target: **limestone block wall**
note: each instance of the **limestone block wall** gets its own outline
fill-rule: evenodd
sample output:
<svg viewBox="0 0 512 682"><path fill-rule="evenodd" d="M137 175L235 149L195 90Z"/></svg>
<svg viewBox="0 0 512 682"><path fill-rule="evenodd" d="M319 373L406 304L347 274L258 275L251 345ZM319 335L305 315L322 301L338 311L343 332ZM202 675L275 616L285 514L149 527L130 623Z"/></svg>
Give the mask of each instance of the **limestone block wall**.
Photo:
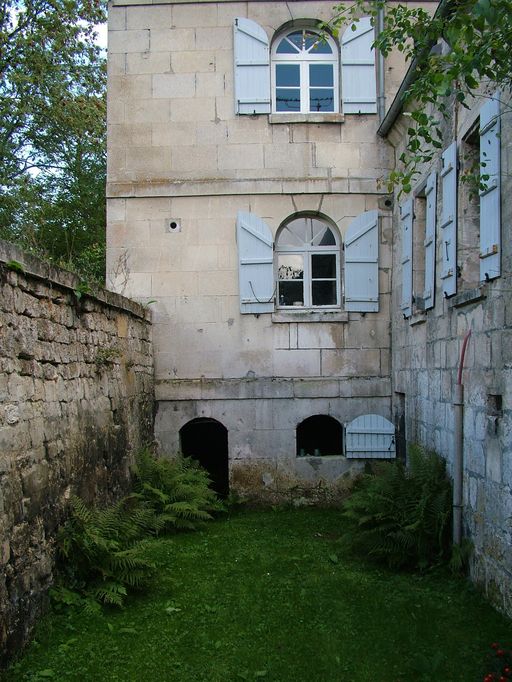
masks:
<svg viewBox="0 0 512 682"><path fill-rule="evenodd" d="M310 115L294 120L273 115L239 116L235 114L233 24L237 16L257 21L270 38L291 19L329 20L333 4L327 0L285 3L177 0L168 4L114 0L109 8L108 169L108 287L142 301L152 300L157 400L156 436L164 450L172 453L179 447L178 430L188 421L205 415L218 420L228 429L229 463L233 485L242 467L261 467L257 486L284 471L289 481L310 476L296 459L296 425L305 418L319 413L333 416L342 423L371 410L390 418L390 326L389 321L391 237L389 216L379 179L394 166L393 148L376 136L377 115ZM240 314L236 220L238 211L249 212L264 220L275 237L280 225L292 215L306 211L327 217L336 227L342 243L350 223L363 212L379 208L379 313L349 313L341 307L333 312ZM404 65L393 55L388 61L387 98L391 101ZM317 471L318 477L335 478L350 465L342 461L332 473L325 462Z"/></svg>
<svg viewBox="0 0 512 682"><path fill-rule="evenodd" d="M441 273L440 211L442 192L438 184L438 233L435 307L425 313L415 309L410 319L404 319L400 309L402 248L397 205L394 220L392 318L392 373L394 408L397 420L404 419L406 441L421 443L443 455L452 471L454 447L454 394L463 339L469 329L471 334L463 372L464 393L464 532L473 542L475 548L471 571L475 581L483 585L490 599L503 611L512 615L512 273L512 246L509 236L509 227L512 216L510 203L506 200L510 193L510 114L502 115L502 197L501 276L485 284L472 282L465 277L472 257L478 262L478 233L470 241L460 238L457 255L459 270L456 295L443 299ZM466 231L474 209L468 202L467 190L459 185L458 236ZM477 101L472 112L461 112L457 141L462 144L465 130L475 121L481 101ZM398 122L391 135L400 155L404 139L402 122ZM425 173L442 168L438 158ZM448 130L445 137L446 147L452 140Z"/></svg>
<svg viewBox="0 0 512 682"><path fill-rule="evenodd" d="M70 495L78 495L90 502L102 503L113 500L127 489L130 464L134 450L153 439L153 369L150 322L147 311L141 306L111 292L99 291L79 297L80 281L72 274L46 265L5 242L0 242L0 643L0 654L6 657L20 649L41 613L53 575L55 532L65 516Z"/></svg>

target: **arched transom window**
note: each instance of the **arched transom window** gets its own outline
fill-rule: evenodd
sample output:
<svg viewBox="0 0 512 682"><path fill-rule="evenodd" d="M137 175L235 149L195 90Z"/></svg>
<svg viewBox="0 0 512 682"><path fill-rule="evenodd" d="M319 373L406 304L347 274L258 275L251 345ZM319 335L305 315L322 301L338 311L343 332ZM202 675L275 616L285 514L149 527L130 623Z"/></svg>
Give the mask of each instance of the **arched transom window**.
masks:
<svg viewBox="0 0 512 682"><path fill-rule="evenodd" d="M340 255L340 244L336 229L325 220L317 216L306 215L292 218L281 227L276 240L277 285L277 300L280 307L308 308L315 307L336 307L340 305L341 298Z"/></svg>
<svg viewBox="0 0 512 682"><path fill-rule="evenodd" d="M272 68L273 86L272 90L273 110L278 113L326 113L339 111L338 77L339 67L338 49L334 40L330 37L310 29L303 28L294 30L278 37L273 46L272 55Z"/></svg>

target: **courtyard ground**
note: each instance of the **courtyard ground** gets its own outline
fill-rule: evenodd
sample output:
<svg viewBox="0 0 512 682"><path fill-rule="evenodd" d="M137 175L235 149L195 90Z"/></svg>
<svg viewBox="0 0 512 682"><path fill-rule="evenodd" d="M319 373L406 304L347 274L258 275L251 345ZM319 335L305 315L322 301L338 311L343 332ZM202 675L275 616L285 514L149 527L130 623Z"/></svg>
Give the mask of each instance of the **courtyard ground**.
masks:
<svg viewBox="0 0 512 682"><path fill-rule="evenodd" d="M34 642L22 660L7 673L8 682L49 679L99 682L134 681L226 682L261 679L276 682L403 682L439 680L446 682L483 680L486 658L491 642L512 643L512 623L495 612L469 584L438 570L424 575L393 573L344 555L338 542L342 522L337 510L302 509L292 510L241 511L211 523L203 531L147 541L148 554L159 567L158 577L148 592L130 598L123 610L105 610L99 615L72 612L52 614L42 622Z"/></svg>

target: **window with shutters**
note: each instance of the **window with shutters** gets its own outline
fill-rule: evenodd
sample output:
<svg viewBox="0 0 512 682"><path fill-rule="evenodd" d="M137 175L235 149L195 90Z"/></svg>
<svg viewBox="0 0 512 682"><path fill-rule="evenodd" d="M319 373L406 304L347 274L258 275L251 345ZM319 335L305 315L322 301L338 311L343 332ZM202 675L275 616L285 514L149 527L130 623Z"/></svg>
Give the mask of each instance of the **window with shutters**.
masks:
<svg viewBox="0 0 512 682"><path fill-rule="evenodd" d="M280 312L275 318L276 322L289 322L288 313L308 312L307 321L331 321L333 315L345 315L349 312L379 312L379 219L377 209L363 213L353 219L346 231L342 257L342 242L334 222L325 216L314 213L295 214L282 223L274 243L272 231L263 219L252 213L239 211L236 224L238 252L240 313L249 314L274 313L276 305Z"/></svg>
<svg viewBox="0 0 512 682"><path fill-rule="evenodd" d="M459 285L460 290L476 289L479 284L494 279L501 274L501 201L500 126L500 109L499 92L492 97L486 99L480 110L478 119L469 127L460 144L460 176L462 180L459 187L459 224L457 246Z"/></svg>
<svg viewBox="0 0 512 682"><path fill-rule="evenodd" d="M330 308L339 307L341 303L341 285L340 240L336 228L325 219L319 216L306 214L293 217L285 222L279 230L276 241L275 256L277 287L277 300L279 308Z"/></svg>
<svg viewBox="0 0 512 682"><path fill-rule="evenodd" d="M316 113L335 113L339 111L339 50L333 38L312 29L297 28L278 36L273 44L272 53L272 110L277 113L301 114Z"/></svg>

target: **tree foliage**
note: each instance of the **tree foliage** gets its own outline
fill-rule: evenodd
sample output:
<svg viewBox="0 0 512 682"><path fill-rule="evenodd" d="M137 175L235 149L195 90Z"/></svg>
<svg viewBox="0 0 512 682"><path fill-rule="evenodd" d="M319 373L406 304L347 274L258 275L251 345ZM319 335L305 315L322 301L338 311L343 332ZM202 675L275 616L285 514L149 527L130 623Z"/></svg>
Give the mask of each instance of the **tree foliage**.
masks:
<svg viewBox="0 0 512 682"><path fill-rule="evenodd" d="M104 0L0 0L0 236L62 263L88 270L91 276L100 277L103 267L105 214L105 92L106 78L105 59L95 43L94 25L105 21Z"/></svg>
<svg viewBox="0 0 512 682"><path fill-rule="evenodd" d="M419 166L430 161L443 143L443 120L449 118L456 103L468 108L474 97L488 96L490 91L499 88L509 89L512 83L512 0L449 0L433 17L421 7L410 7L400 4L389 8L384 0L355 0L351 6L339 5L329 26L336 32L338 28L362 15L371 16L375 24L379 11L385 10L384 30L376 36L375 47L386 57L393 49L401 52L409 63L416 59L417 65L416 76L405 93L403 104L410 105L407 149L402 157L403 171L393 173L390 178L390 190L397 184L407 193Z"/></svg>

